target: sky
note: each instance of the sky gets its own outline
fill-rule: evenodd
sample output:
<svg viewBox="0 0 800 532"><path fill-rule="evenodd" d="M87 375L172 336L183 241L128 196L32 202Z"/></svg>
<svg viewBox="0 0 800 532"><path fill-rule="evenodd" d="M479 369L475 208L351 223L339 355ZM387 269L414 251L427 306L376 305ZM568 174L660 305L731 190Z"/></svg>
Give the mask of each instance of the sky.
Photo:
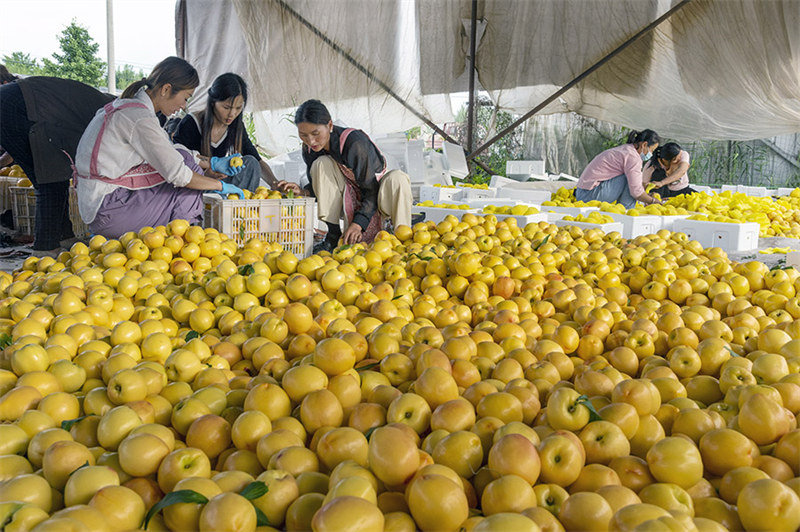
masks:
<svg viewBox="0 0 800 532"><path fill-rule="evenodd" d="M88 29L90 35L100 46L98 54L102 61L107 61L106 10L107 0L0 0L0 20L4 21L0 35L0 57L19 51L40 59L46 57L52 59L53 52L60 52L58 36L73 19ZM175 0L113 0L115 56L117 65L130 64L137 70L141 69L148 73L153 66L165 57L175 54L174 18Z"/></svg>

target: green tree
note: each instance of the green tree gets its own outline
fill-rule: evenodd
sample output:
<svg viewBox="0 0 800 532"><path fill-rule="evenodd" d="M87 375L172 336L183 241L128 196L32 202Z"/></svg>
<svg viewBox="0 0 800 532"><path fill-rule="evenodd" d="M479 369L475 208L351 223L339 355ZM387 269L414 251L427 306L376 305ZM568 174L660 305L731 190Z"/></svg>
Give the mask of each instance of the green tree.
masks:
<svg viewBox="0 0 800 532"><path fill-rule="evenodd" d="M31 57L30 54L26 54L22 52L14 52L10 55L5 55L2 60L6 67L11 73L25 75L37 75L41 73L41 68L36 59Z"/></svg>
<svg viewBox="0 0 800 532"><path fill-rule="evenodd" d="M116 74L116 87L123 90L129 86L132 83L139 80L145 76L144 72L140 69L136 72L131 65L126 64L121 68L118 67L115 72Z"/></svg>
<svg viewBox="0 0 800 532"><path fill-rule="evenodd" d="M53 53L54 62L47 59L43 60L44 65L43 72L48 75L80 81L89 85L96 86L103 84L105 77L106 64L98 58L99 44L95 43L86 28L80 25L74 18L70 25L65 28L59 38L61 54Z"/></svg>

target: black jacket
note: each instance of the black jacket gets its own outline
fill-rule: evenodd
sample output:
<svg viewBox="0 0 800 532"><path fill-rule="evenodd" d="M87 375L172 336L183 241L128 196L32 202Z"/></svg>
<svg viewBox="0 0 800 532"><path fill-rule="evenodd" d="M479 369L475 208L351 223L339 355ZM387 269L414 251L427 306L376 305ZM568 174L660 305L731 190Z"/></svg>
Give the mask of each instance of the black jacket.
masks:
<svg viewBox="0 0 800 532"><path fill-rule="evenodd" d="M29 137L37 183L50 183L68 180L71 176L70 162L62 150L74 158L80 140L84 131L99 109L116 98L77 81L53 77L35 76L16 81L23 95L29 121L33 123L29 132Z"/></svg>

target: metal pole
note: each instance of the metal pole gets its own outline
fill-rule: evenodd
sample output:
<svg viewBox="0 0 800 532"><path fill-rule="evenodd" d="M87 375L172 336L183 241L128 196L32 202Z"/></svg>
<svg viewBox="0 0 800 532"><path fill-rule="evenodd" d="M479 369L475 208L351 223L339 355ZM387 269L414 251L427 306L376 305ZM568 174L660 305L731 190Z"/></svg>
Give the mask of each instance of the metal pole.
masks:
<svg viewBox="0 0 800 532"><path fill-rule="evenodd" d="M107 60L108 82L108 92L111 94L116 94L116 68L115 64L113 14L113 0L106 0L107 14Z"/></svg>
<svg viewBox="0 0 800 532"><path fill-rule="evenodd" d="M527 120L591 74L609 61L633 43L643 36L648 33L676 12L693 0L682 0L665 13L628 39L607 55L595 63L572 80L513 123L480 146L466 157L471 160L498 140Z"/></svg>
<svg viewBox="0 0 800 532"><path fill-rule="evenodd" d="M475 64L476 44L477 22L477 0L472 0L471 11L470 45L469 78L469 94L467 120L467 153L472 152L474 145L475 98Z"/></svg>

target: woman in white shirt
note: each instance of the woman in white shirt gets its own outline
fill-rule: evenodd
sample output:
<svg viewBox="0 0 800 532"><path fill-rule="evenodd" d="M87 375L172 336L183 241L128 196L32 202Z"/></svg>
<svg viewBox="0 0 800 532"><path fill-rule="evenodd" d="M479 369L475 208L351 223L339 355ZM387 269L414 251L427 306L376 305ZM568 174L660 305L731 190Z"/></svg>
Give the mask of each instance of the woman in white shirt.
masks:
<svg viewBox="0 0 800 532"><path fill-rule="evenodd" d="M663 198L672 197L683 194L689 194L696 191L689 186L688 173L690 162L690 157L687 151L683 150L677 143L671 142L658 147L654 152L652 158L645 166L642 171L643 185L650 183L656 186L650 193L657 193Z"/></svg>
<svg viewBox="0 0 800 532"><path fill-rule="evenodd" d="M130 85L119 99L108 104L97 113L86 129L78 146L75 164L76 182L80 214L92 233L116 239L127 231L137 231L145 226L164 225L174 219L186 219L193 223L200 223L203 208L202 191L242 194L240 189L222 181L204 176L188 150L179 151L161 127L156 112L169 116L184 108L200 81L196 71L186 60L170 56L159 63L148 77ZM214 170L224 171L230 168L228 157L213 161Z"/></svg>

